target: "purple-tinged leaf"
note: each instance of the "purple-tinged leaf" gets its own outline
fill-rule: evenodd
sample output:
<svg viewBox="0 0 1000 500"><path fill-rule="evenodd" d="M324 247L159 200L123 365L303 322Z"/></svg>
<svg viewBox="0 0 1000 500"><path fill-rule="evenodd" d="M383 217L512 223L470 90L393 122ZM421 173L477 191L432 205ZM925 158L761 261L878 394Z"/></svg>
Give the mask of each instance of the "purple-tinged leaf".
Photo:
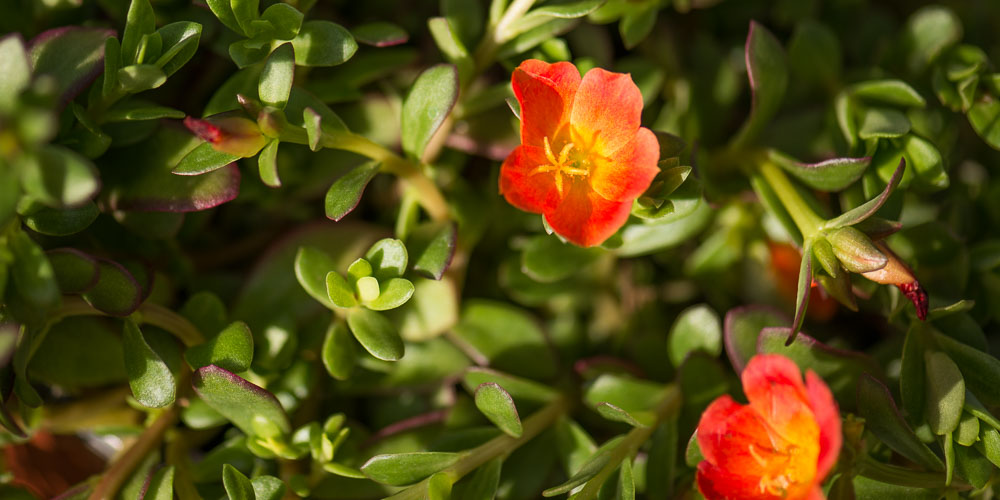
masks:
<svg viewBox="0 0 1000 500"><path fill-rule="evenodd" d="M762 128L777 111L784 96L788 81L788 71L785 53L779 41L766 28L754 21L751 21L745 45L745 60L750 88L752 93L752 106L750 114L734 141L734 145L743 145L753 140Z"/></svg>
<svg viewBox="0 0 1000 500"><path fill-rule="evenodd" d="M340 221L354 210L359 203L367 185L379 171L382 163L373 161L364 163L353 168L332 184L327 192L325 202L325 211L328 218L335 221Z"/></svg>
<svg viewBox="0 0 1000 500"><path fill-rule="evenodd" d="M836 158L814 163L803 163L774 150L770 150L769 157L772 161L811 187L817 189L825 191L838 191L847 187L860 178L871 162L871 157L849 158Z"/></svg>
<svg viewBox="0 0 1000 500"><path fill-rule="evenodd" d="M790 320L786 314L770 306L758 305L749 305L732 309L727 312L724 321L724 341L727 355L735 371L740 374L749 361L757 352L758 337L762 329L768 327L777 327L788 324Z"/></svg>
<svg viewBox="0 0 1000 500"><path fill-rule="evenodd" d="M272 393L226 370L214 365L209 365L196 370L192 376L192 385L196 393L211 407L229 420L246 434L262 438L273 438L291 432L291 426L288 417L280 403Z"/></svg>
<svg viewBox="0 0 1000 500"><path fill-rule="evenodd" d="M823 229L829 229L855 225L867 219L872 216L883 206L899 183L905 170L906 163L903 157L884 190L875 198L863 204L848 211L824 224Z"/></svg>
<svg viewBox="0 0 1000 500"><path fill-rule="evenodd" d="M917 437L901 415L888 389L884 384L868 374L863 374L857 382L856 396L859 414L865 418L865 428L870 431L891 449L907 458L932 470L938 471L943 470L944 466L940 459L922 442Z"/></svg>
<svg viewBox="0 0 1000 500"><path fill-rule="evenodd" d="M811 240L807 240L803 249L797 283L795 314L786 344L791 345L799 331L804 320L810 296L810 290L812 283L812 248L813 244Z"/></svg>
<svg viewBox="0 0 1000 500"><path fill-rule="evenodd" d="M105 39L116 35L113 30L72 26L48 30L38 35L29 42L30 57L35 77L46 73L56 79L61 102L65 103L71 100L97 77L103 68L104 50Z"/></svg>
<svg viewBox="0 0 1000 500"><path fill-rule="evenodd" d="M353 36L358 42L377 47L388 47L402 44L407 42L409 38L408 33L402 28L397 25L386 22L373 22L356 27L352 31Z"/></svg>
<svg viewBox="0 0 1000 500"><path fill-rule="evenodd" d="M137 309L143 300L143 289L134 276L120 264L106 259L98 259L99 266L98 281L83 294L83 298L93 307L105 313L113 316L124 317L129 315Z"/></svg>
<svg viewBox="0 0 1000 500"><path fill-rule="evenodd" d="M105 156L102 173L107 173L106 187L102 195L108 207L113 210L168 212L187 212L205 210L230 201L239 194L240 172L235 163L201 175L186 176L173 174L171 170L200 144L200 140L181 129L165 126L149 139L133 146L112 151Z"/></svg>
<svg viewBox="0 0 1000 500"><path fill-rule="evenodd" d="M92 288L99 282L100 268L98 261L93 257L73 248L58 248L46 251L49 261L53 268L60 290L64 293L82 293Z"/></svg>

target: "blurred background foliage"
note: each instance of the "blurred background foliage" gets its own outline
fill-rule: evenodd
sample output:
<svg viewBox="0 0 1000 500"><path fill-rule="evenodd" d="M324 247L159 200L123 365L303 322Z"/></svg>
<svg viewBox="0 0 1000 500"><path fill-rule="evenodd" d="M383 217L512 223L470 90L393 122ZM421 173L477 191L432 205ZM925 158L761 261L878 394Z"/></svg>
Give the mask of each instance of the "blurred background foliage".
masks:
<svg viewBox="0 0 1000 500"><path fill-rule="evenodd" d="M161 0L7 0L0 9L0 158L0 378L4 497L81 497L232 498L531 498L575 492L579 498L699 498L692 482L699 452L688 444L704 406L721 393L741 397L737 374L755 352L779 352L825 377L845 417L845 448L828 491L829 498L991 498L1000 460L999 392L1000 306L1000 140L999 5L990 1L738 0L477 1L291 0L272 11L277 2ZM546 233L540 217L510 208L497 194L498 165L518 142L518 121L508 75L527 57L630 73L644 96L643 124L661 134L661 176L637 203L627 226L601 248L579 249ZM785 347L796 299L802 239L749 181L769 153L824 220L862 204L890 186L901 157L908 167L876 215L895 254L909 265L931 298L928 321L920 322L902 292L851 274L845 295L810 286L805 333ZM228 112L299 135L270 134L261 155L219 153L184 129L179 119ZM800 165L832 158L865 159L814 180L802 177ZM443 215L409 181L427 177L448 203ZM755 49L747 40L752 19L781 46ZM763 87L750 91L746 66L754 56L762 61ZM406 123L425 111L441 119Z"/></svg>

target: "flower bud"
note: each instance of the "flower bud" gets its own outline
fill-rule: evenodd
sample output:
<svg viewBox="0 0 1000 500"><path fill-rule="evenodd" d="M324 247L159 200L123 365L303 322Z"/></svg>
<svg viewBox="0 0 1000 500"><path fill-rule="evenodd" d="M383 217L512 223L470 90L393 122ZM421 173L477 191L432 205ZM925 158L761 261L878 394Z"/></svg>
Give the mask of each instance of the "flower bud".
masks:
<svg viewBox="0 0 1000 500"><path fill-rule="evenodd" d="M827 235L827 239L833 247L833 252L848 271L859 273L871 272L885 267L888 261L887 257L876 247L868 236L853 227L843 227L830 231Z"/></svg>
<svg viewBox="0 0 1000 500"><path fill-rule="evenodd" d="M251 157L261 150L266 144L267 140L256 123L250 119L234 116L202 119L198 119L188 116L184 121L185 126L202 139L212 144L213 148L218 151L242 157Z"/></svg>
<svg viewBox="0 0 1000 500"><path fill-rule="evenodd" d="M925 320L928 309L928 296L907 265L900 260L882 241L874 243L887 258L886 266L876 270L862 273L865 278L879 283L896 285L914 305L919 319Z"/></svg>

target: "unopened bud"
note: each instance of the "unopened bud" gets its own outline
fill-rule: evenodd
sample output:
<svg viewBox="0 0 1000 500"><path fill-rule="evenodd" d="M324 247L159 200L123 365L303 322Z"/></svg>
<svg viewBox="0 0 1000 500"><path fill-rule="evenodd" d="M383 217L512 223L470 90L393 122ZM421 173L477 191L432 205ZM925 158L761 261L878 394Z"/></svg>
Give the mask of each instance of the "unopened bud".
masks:
<svg viewBox="0 0 1000 500"><path fill-rule="evenodd" d="M827 235L827 239L830 243L836 256L847 270L857 273L864 273L878 270L886 266L888 259L875 245L869 237L860 231L852 227L844 227L833 230Z"/></svg>
<svg viewBox="0 0 1000 500"><path fill-rule="evenodd" d="M267 139L255 122L246 118L231 116L215 118L198 119L188 116L184 121L185 126L202 139L212 144L213 148L218 151L244 157L251 157L261 150L267 143Z"/></svg>
<svg viewBox="0 0 1000 500"><path fill-rule="evenodd" d="M919 319L925 320L928 309L928 296L907 265L900 260L883 242L874 243L887 258L887 262L885 266L874 271L861 273L865 278L879 283L896 285L914 305Z"/></svg>

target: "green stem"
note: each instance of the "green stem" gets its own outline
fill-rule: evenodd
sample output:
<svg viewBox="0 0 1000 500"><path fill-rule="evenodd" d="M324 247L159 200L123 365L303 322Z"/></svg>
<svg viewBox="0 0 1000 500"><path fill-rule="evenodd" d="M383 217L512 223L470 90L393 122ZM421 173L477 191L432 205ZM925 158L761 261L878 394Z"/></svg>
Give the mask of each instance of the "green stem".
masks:
<svg viewBox="0 0 1000 500"><path fill-rule="evenodd" d="M493 60L499 47L509 40L510 36L506 32L511 25L525 15L534 4L536 0L514 0L507 8L504 14L495 24L487 27L486 33L474 54L473 59L476 64L476 74L482 72Z"/></svg>
<svg viewBox="0 0 1000 500"><path fill-rule="evenodd" d="M109 500L114 498L126 480L146 456L150 452L160 444L167 430L173 427L179 412L177 407L170 407L158 416L151 426L146 429L129 449L115 461L104 475L89 497L89 500Z"/></svg>
<svg viewBox="0 0 1000 500"><path fill-rule="evenodd" d="M782 169L769 160L764 159L759 164L759 171L774 191L792 218L802 234L804 240L808 240L818 232L824 221L803 198Z"/></svg>
<svg viewBox="0 0 1000 500"><path fill-rule="evenodd" d="M421 205L434 220L446 220L450 218L450 212L447 202L434 182L429 178L416 166L409 161L397 155L388 149L360 135L347 132L328 133L324 131L320 142L323 147L353 152L382 163L382 169L397 176L411 187Z"/></svg>
<svg viewBox="0 0 1000 500"><path fill-rule="evenodd" d="M507 455L527 442L555 423L557 419L569 411L570 403L568 398L561 396L524 420L522 436L516 438L506 435L499 436L465 453L459 461L440 472L448 476L452 483L457 481L495 457ZM386 500L421 500L425 498L429 480L428 478L394 495Z"/></svg>
<svg viewBox="0 0 1000 500"><path fill-rule="evenodd" d="M587 500L596 499L602 486L620 465L622 461L636 454L640 446L649 440L650 436L662 421L675 415L680 408L680 393L676 386L671 385L654 411L656 419L650 426L634 427L610 453L610 457L607 463L593 478L589 480L580 492L573 496L574 500Z"/></svg>

